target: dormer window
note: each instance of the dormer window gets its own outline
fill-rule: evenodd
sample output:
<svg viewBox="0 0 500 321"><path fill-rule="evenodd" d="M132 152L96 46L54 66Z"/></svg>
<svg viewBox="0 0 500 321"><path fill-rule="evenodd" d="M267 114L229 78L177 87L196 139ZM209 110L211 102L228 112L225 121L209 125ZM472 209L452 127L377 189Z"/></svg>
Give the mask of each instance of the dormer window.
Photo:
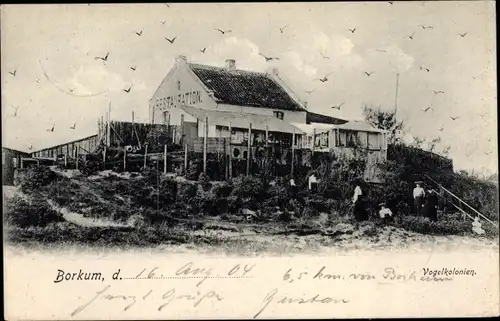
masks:
<svg viewBox="0 0 500 321"><path fill-rule="evenodd" d="M274 116L279 119L282 120L283 120L284 116L284 113L281 111L273 111Z"/></svg>

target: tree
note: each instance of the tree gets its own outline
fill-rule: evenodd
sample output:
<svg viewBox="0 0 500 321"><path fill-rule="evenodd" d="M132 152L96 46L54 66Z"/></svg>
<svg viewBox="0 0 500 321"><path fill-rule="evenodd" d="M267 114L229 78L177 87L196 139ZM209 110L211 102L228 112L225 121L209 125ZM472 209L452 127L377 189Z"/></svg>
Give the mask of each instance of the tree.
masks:
<svg viewBox="0 0 500 321"><path fill-rule="evenodd" d="M374 108L376 107L366 106L364 108L364 114L366 121L375 127L387 131L388 137L388 144L394 144L401 143L403 134L404 125L402 121L397 121L395 111L382 111L380 107Z"/></svg>

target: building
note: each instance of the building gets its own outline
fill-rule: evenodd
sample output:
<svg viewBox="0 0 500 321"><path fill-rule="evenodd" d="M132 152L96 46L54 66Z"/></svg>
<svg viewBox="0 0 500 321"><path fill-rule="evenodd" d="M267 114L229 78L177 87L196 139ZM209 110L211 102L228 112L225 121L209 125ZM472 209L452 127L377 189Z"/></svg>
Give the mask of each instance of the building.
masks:
<svg viewBox="0 0 500 321"><path fill-rule="evenodd" d="M2 156L3 178L3 185L14 185L15 170L22 168L22 159L25 157L29 157L29 153L24 151L20 151L18 150L5 147L2 146Z"/></svg>
<svg viewBox="0 0 500 321"><path fill-rule="evenodd" d="M235 60L227 59L225 68L198 64L188 63L186 57L178 56L175 64L152 96L149 107L150 121L154 124L166 124L174 127L174 141L180 145L200 146L197 142L205 137L209 139L224 139L230 141L228 153L241 155L246 158L249 138L252 147L266 145L284 148L291 147L293 142L294 148L307 149L318 152L348 153L355 144L367 150L369 168L365 176L371 181L374 164L387 158L386 134L364 122L350 121L307 111L306 106L280 77L277 68L267 73L241 70L237 69Z"/></svg>

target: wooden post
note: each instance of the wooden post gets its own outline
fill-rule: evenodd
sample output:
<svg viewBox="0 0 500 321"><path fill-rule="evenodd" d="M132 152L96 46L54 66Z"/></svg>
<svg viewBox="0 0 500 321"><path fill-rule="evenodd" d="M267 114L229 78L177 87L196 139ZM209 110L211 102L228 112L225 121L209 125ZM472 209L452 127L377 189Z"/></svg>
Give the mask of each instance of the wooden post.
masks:
<svg viewBox="0 0 500 321"><path fill-rule="evenodd" d="M23 158L21 155L20 160L20 168L23 169L24 156Z"/></svg>
<svg viewBox="0 0 500 321"><path fill-rule="evenodd" d="M131 134L131 139L130 144L133 140L134 136L134 131L135 115L133 110L132 112L132 119Z"/></svg>
<svg viewBox="0 0 500 321"><path fill-rule="evenodd" d="M251 137L252 127L252 123L249 123L248 134L248 142L247 146L248 150L247 155L247 168L246 172L247 176L250 175L251 157Z"/></svg>
<svg viewBox="0 0 500 321"><path fill-rule="evenodd" d="M146 143L145 147L144 158L143 162L143 166L144 170L146 168L147 160L147 154L148 146Z"/></svg>
<svg viewBox="0 0 500 321"><path fill-rule="evenodd" d="M228 164L229 168L228 167L229 172L229 176L228 174L229 179L232 179L232 174L233 176L232 169L232 150L231 146L232 140L232 129L231 122L229 122L229 127L228 125L229 131L229 139L228 143L229 155L229 160Z"/></svg>
<svg viewBox="0 0 500 321"><path fill-rule="evenodd" d="M164 166L163 171L165 175L167 172L167 144L165 144L164 147L164 164L163 164Z"/></svg>
<svg viewBox="0 0 500 321"><path fill-rule="evenodd" d="M125 147L124 148L123 166L123 171L126 172L127 168L127 164L126 166L127 160L127 151Z"/></svg>
<svg viewBox="0 0 500 321"><path fill-rule="evenodd" d="M266 126L265 135L265 144L266 150L268 149L268 145L269 133L268 126Z"/></svg>
<svg viewBox="0 0 500 321"><path fill-rule="evenodd" d="M105 164L106 160L106 154L107 148L105 145L103 152L103 170L107 169L106 168Z"/></svg>
<svg viewBox="0 0 500 321"><path fill-rule="evenodd" d="M222 137L222 127L221 125L219 132L219 138L217 144L218 144L217 153L217 160L221 159L220 158L220 153Z"/></svg>
<svg viewBox="0 0 500 321"><path fill-rule="evenodd" d="M64 162L65 168L66 168L68 164L67 161L67 154L64 154Z"/></svg>
<svg viewBox="0 0 500 321"><path fill-rule="evenodd" d="M179 142L182 146L184 143L184 114L181 114L180 125L181 129L180 130L181 133Z"/></svg>
<svg viewBox="0 0 500 321"><path fill-rule="evenodd" d="M188 159L188 147L186 142L184 145L184 175L187 176Z"/></svg>
<svg viewBox="0 0 500 321"><path fill-rule="evenodd" d="M203 173L207 174L206 173L207 161L207 156L208 138L208 116L205 116L204 135L203 157Z"/></svg>
<svg viewBox="0 0 500 321"><path fill-rule="evenodd" d="M292 134L292 138L291 155L291 175L293 178L294 172L294 165L295 147L295 127Z"/></svg>
<svg viewBox="0 0 500 321"><path fill-rule="evenodd" d="M224 138L223 143L224 144L223 149L224 160L225 170L225 179L228 180L229 178L228 162L227 149L227 145L226 147L227 142L226 138Z"/></svg>
<svg viewBox="0 0 500 321"><path fill-rule="evenodd" d="M76 165L75 163L76 168L74 169L78 170L79 155L78 154L78 145L75 146L75 152L76 150L75 154L77 155L75 157L76 161Z"/></svg>

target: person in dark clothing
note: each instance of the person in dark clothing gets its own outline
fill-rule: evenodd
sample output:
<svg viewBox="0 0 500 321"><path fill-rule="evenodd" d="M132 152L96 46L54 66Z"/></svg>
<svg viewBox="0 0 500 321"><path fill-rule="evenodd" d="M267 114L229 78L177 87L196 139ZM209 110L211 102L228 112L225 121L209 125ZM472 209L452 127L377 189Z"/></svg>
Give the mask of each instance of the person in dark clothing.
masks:
<svg viewBox="0 0 500 321"><path fill-rule="evenodd" d="M357 222L368 220L368 212L366 211L364 199L364 194L362 188L361 190L361 185L362 185L360 180L357 180L353 183L355 184L355 188L353 198L354 210L353 208L355 218Z"/></svg>
<svg viewBox="0 0 500 321"><path fill-rule="evenodd" d="M437 194L434 190L430 189L427 193L423 210L424 215L430 219L432 221L437 221L437 209L436 207L438 202L438 198Z"/></svg>

